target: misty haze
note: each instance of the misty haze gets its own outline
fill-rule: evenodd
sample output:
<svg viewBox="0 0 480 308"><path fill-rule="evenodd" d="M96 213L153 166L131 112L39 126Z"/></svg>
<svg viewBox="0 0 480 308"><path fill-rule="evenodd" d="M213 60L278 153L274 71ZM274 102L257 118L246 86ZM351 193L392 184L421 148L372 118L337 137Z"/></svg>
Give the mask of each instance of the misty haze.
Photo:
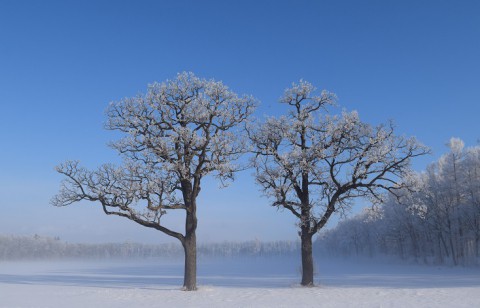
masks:
<svg viewBox="0 0 480 308"><path fill-rule="evenodd" d="M477 87L480 68L480 3L469 1L378 2L372 1L149 1L133 2L93 1L0 2L0 307L480 307L480 95Z"/></svg>

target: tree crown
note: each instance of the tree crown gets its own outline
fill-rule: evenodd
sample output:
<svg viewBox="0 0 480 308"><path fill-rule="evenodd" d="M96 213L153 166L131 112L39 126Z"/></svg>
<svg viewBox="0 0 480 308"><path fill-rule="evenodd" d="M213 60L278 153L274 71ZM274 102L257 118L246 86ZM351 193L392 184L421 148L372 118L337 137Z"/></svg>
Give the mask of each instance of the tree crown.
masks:
<svg viewBox="0 0 480 308"><path fill-rule="evenodd" d="M280 101L293 107L287 116L276 118L270 117L263 123L250 130L249 135L253 145L255 156L253 164L256 169L256 179L266 195L273 199L272 205L286 208L302 220L303 225L307 219L311 224L313 233L324 225L333 212L347 210L353 198L366 197L374 201L382 200L382 192L388 191L393 193L409 185L401 179L409 175L411 158L425 154L430 151L413 138L394 135L394 126L390 123L374 127L361 121L356 111L350 112L343 111L341 115L330 116L326 107L335 104L337 96L325 90L318 94L315 88L307 82L301 81L286 90Z"/></svg>
<svg viewBox="0 0 480 308"><path fill-rule="evenodd" d="M93 171L80 167L77 161L68 161L58 166L55 170L66 176L58 195L53 198L52 203L57 206L62 206L83 200L100 202L105 213L125 217L145 226L155 228L181 240L183 236L160 225L160 219L168 210L181 209L194 213L196 206L195 200L201 190L201 180L205 175L213 174L222 181L233 179L233 174L241 168L233 162L248 149L242 133L243 129L242 124L246 122L256 106L256 100L250 96L239 96L221 82L198 78L192 73L183 72L177 75L176 79L149 85L146 94L111 103L107 111L108 118L106 128L124 133L124 137L110 145L122 155L124 162L119 168L108 163Z"/></svg>

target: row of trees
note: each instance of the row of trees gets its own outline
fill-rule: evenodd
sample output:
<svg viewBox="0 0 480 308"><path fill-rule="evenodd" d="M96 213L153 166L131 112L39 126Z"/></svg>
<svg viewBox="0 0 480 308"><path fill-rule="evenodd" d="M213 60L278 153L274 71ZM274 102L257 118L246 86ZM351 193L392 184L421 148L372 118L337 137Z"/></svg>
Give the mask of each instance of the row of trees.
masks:
<svg viewBox="0 0 480 308"><path fill-rule="evenodd" d="M361 121L355 112L332 116L328 115L328 107L335 104L336 96L328 91L318 92L309 82L301 81L286 90L280 101L291 109L287 115L248 125L257 103L253 96L239 96L220 82L198 78L193 73L180 73L176 79L150 85L146 94L112 103L107 112L107 129L123 132L125 137L111 145L125 158L122 166L104 165L93 172L82 167L76 162L69 161L57 167L57 171L65 176L59 193L51 202L58 207L84 200L99 203L106 214L124 217L148 228L153 228L179 240L184 249L185 259L184 290L196 290L196 260L197 198L201 191L201 183L205 176L212 175L222 181L232 180L235 172L244 168L237 163L242 154L253 153L252 165L255 169L257 182L276 207L284 208L298 218L302 260L302 286L313 285L312 237L325 226L333 213L343 211L351 206L352 200L359 197L380 200L383 193L389 191L393 193L409 187L401 178L409 172L410 160L429 151L415 140L396 136L392 124L374 127ZM169 229L162 223L166 212L179 210L185 212L185 227L183 231Z"/></svg>
<svg viewBox="0 0 480 308"><path fill-rule="evenodd" d="M336 228L323 234L318 242L324 252L347 255L365 255L369 256L381 254L393 255L406 259L412 259L426 263L462 265L477 264L480 260L480 145L465 149L464 144L460 139L452 138L448 144L450 151L428 167L426 171L418 175L417 180L419 187L418 192L406 195L399 199L392 198L378 209L368 210L354 218L345 221Z"/></svg>
<svg viewBox="0 0 480 308"><path fill-rule="evenodd" d="M117 258L121 259L126 258L130 259L135 258L179 258L183 253L182 249L177 245L172 243L160 244L146 244L129 242L117 243L88 244L63 242L57 238L45 237L36 235L32 237L25 236L0 235L0 260L41 260L46 259L50 260L57 259L104 259ZM238 242L229 242L202 244L198 246L198 255L204 257L249 257L272 256L288 256L299 252L299 242L283 241L262 242L255 240L256 241Z"/></svg>

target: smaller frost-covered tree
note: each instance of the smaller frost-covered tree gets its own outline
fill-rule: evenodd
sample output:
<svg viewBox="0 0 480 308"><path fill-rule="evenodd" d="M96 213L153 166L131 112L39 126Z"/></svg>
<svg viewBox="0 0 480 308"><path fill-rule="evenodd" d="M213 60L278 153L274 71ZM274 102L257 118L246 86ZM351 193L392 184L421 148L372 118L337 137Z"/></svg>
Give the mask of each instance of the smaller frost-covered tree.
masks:
<svg viewBox="0 0 480 308"><path fill-rule="evenodd" d="M289 106L292 110L285 116L268 118L263 124L249 130L249 135L254 148L255 158L253 162L256 172L256 181L262 188L264 193L273 200L272 205L289 211L298 218L302 260L302 285L307 286L314 285L313 272L312 238L328 221L333 213L344 211L349 208L354 198L364 197L375 201L382 200L382 194L386 192L394 193L409 186L400 179L410 173L410 159L428 153L428 149L414 139L395 136L392 124L374 127L362 122L356 112L344 112L339 116L329 116L326 112L329 105L336 104L336 95L326 91L316 94L316 90L309 82L301 81L286 90L280 102Z"/></svg>
<svg viewBox="0 0 480 308"><path fill-rule="evenodd" d="M64 206L83 200L98 202L106 214L124 217L146 227L155 229L179 240L183 246L185 254L184 290L196 290L196 258L197 198L200 192L202 179L208 175L213 175L222 181L231 179L239 167L233 163L246 149L241 126L253 112L256 102L251 96L238 96L221 82L199 78L191 73L180 73L175 80L150 85L146 94L112 103L107 111L108 121L105 128L124 133L125 137L112 145L124 158L123 166L103 165L97 170L91 171L79 166L78 162L68 161L57 167L57 171L66 176L59 193L51 202L57 206ZM177 210L185 212L185 232L171 230L163 225L163 218L166 212Z"/></svg>

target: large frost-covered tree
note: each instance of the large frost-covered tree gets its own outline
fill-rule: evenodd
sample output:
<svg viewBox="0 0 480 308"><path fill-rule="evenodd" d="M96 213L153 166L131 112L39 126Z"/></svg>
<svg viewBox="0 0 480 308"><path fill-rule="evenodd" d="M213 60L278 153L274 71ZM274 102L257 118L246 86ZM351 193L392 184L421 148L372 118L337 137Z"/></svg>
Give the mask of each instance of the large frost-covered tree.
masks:
<svg viewBox="0 0 480 308"><path fill-rule="evenodd" d="M79 166L78 162L68 161L57 167L57 171L66 176L59 192L51 202L57 206L63 206L83 200L98 202L107 215L115 215L129 219L143 226L160 231L179 240L184 247L185 257L184 290L196 290L196 258L197 198L200 192L202 179L207 175L214 175L221 181L232 179L234 174L239 168L234 162L246 149L241 127L255 109L256 101L250 96L240 96L233 92L221 82L198 78L192 73L180 73L175 80L150 85L146 94L124 99L111 104L107 112L108 120L105 128L123 133L124 137L111 145L125 158L122 166L104 165L97 170L91 171ZM175 210L185 211L185 228L184 232L169 229L162 224L165 213Z"/></svg>
<svg viewBox="0 0 480 308"><path fill-rule="evenodd" d="M302 263L302 286L314 285L313 275L312 236L323 228L333 213L348 209L353 199L363 197L380 200L385 192L393 193L408 186L401 178L409 174L410 159L428 153L428 149L418 143L415 139L396 136L392 124L373 127L361 121L356 112L344 112L338 116L328 116L327 107L336 103L336 95L326 91L316 94L316 90L309 82L301 81L286 90L280 102L289 105L291 111L285 116L268 118L263 124L249 130L249 135L253 145L255 155L256 181L273 201L272 205L289 211L298 218L300 231Z"/></svg>

